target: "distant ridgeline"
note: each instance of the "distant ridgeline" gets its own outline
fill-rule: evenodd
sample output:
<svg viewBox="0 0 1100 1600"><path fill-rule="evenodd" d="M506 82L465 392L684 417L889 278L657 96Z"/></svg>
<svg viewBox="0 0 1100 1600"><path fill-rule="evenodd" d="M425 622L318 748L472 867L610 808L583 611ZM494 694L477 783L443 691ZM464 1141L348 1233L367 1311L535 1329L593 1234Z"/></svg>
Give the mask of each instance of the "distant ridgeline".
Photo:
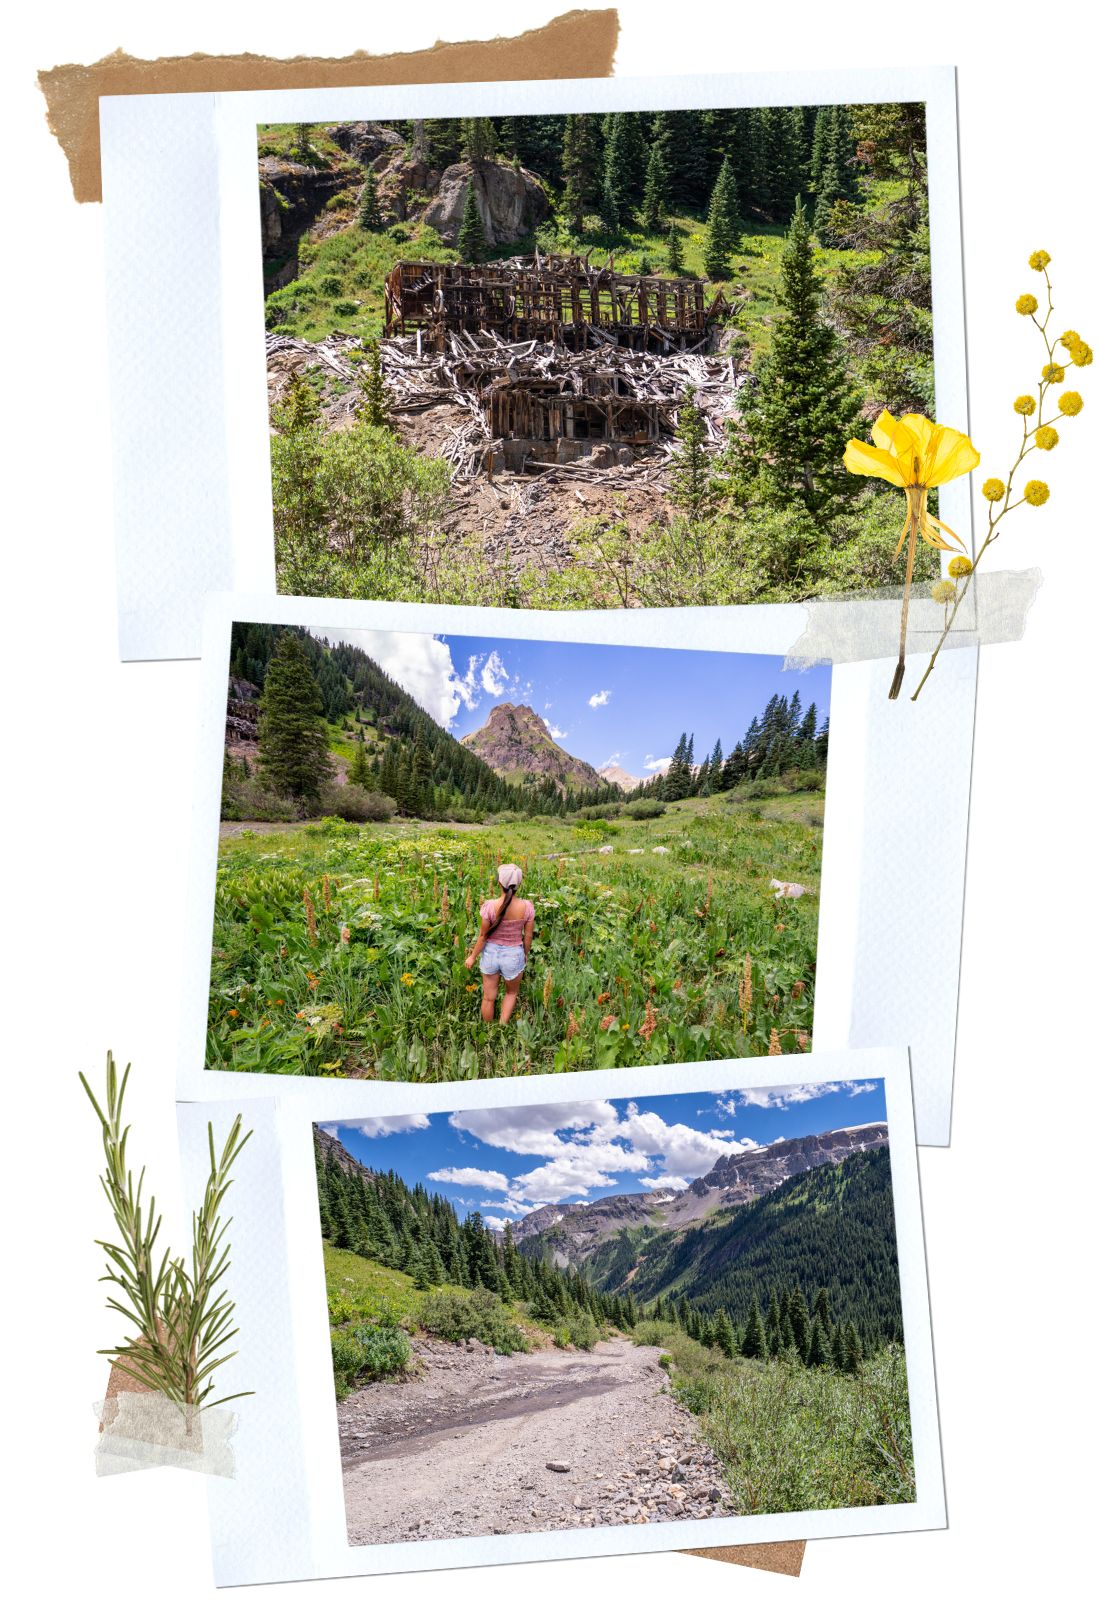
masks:
<svg viewBox="0 0 1100 1600"><path fill-rule="evenodd" d="M293 799L307 791L279 784L265 759L264 685L280 639L292 635L311 676L302 678L297 703L287 706L284 693L283 713L298 730L336 724L355 751L347 772L348 784L390 796L402 814L439 819L463 811L477 815L508 810L537 815L566 816L620 801L673 800L719 792L750 781L793 773L803 775L806 786L820 787L827 759L828 720L819 728L816 704L803 709L797 689L791 697L775 695L726 756L720 742L697 764L693 736L682 735L668 771L633 789L628 798L618 786L604 781L591 788L575 780L564 784L548 771L502 773L475 753L482 732L461 742L439 725L359 647L345 643L324 644L304 629L261 623L238 623L233 625L230 658L231 694L260 692L256 756L267 780ZM540 719L530 712L531 727L538 721L540 743L558 754L560 763L580 771L583 766L554 744Z"/></svg>
<svg viewBox="0 0 1100 1600"><path fill-rule="evenodd" d="M756 1199L721 1208L683 1226L627 1225L599 1240L577 1267L597 1289L614 1294L629 1282L630 1292L653 1316L678 1321L690 1335L710 1343L716 1319L724 1315L738 1329L741 1346L749 1324L762 1323L766 1353L776 1354L793 1344L805 1361L809 1357L815 1319L824 1322L817 1339L839 1342L849 1324L864 1355L903 1338L889 1149L886 1144L796 1174ZM563 1248L559 1229L552 1227L520 1240L520 1251L537 1259L553 1259Z"/></svg>
<svg viewBox="0 0 1100 1600"><path fill-rule="evenodd" d="M534 1317L545 1322L583 1312L623 1329L635 1325L639 1311L633 1296L602 1292L583 1275L519 1253L509 1228L499 1238L486 1228L480 1214L473 1213L460 1223L451 1203L417 1185L411 1188L393 1172L381 1173L359 1164L332 1135L315 1128L315 1152L322 1235L332 1244L410 1275L419 1290L450 1284L465 1288L483 1287L507 1302L525 1301Z"/></svg>

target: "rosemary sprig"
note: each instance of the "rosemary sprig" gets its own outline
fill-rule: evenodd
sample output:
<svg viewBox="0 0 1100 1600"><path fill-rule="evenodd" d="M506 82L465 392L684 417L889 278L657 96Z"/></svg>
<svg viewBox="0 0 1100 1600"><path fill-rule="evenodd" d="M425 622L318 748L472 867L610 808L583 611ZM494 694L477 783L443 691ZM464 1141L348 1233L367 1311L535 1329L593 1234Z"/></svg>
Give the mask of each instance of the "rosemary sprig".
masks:
<svg viewBox="0 0 1100 1600"><path fill-rule="evenodd" d="M206 1408L242 1397L249 1390L212 1401L213 1373L237 1354L223 1348L236 1337L235 1306L224 1287L218 1288L229 1267L228 1229L232 1220L219 1214L231 1183L229 1173L252 1132L242 1134L241 1116L236 1117L219 1154L215 1148L212 1123L208 1125L210 1167L201 1208L192 1217L191 1263L165 1249L158 1257L156 1248L161 1226L154 1195L143 1201L145 1170L135 1179L126 1159L130 1127L122 1124L122 1106L131 1067L119 1078L112 1052L107 1053L105 1113L81 1072L79 1077L101 1124L106 1171L100 1180L117 1225L119 1241L96 1240L107 1256L108 1269L101 1281L113 1284L118 1292L108 1296L107 1305L122 1314L137 1330L126 1343L96 1352L108 1355L153 1390L163 1394L182 1410Z"/></svg>

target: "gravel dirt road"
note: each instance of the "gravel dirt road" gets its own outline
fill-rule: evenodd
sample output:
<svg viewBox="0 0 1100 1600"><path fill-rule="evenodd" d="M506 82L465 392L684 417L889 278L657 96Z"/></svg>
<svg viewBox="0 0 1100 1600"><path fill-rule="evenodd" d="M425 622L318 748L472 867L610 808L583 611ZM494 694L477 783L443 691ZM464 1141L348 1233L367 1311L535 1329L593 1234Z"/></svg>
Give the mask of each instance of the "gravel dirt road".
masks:
<svg viewBox="0 0 1100 1600"><path fill-rule="evenodd" d="M613 1337L586 1353L552 1348L525 1355L501 1356L475 1341L463 1347L424 1340L414 1344L422 1375L408 1382L373 1384L357 1391L338 1406L349 1542L356 1545L575 1527L697 1519L728 1514L723 1473L714 1455L698 1441L693 1417L673 1399L656 1349Z"/></svg>

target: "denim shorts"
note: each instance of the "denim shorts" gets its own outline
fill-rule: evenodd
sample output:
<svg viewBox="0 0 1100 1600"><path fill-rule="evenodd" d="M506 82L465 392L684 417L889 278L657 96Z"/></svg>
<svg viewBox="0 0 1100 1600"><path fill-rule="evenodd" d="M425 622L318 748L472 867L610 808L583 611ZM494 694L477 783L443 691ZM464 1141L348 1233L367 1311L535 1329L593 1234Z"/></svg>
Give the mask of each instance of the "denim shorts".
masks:
<svg viewBox="0 0 1100 1600"><path fill-rule="evenodd" d="M507 981L511 981L519 977L526 968L526 954L522 945L512 946L490 942L483 947L479 965L480 971L485 976L498 974Z"/></svg>

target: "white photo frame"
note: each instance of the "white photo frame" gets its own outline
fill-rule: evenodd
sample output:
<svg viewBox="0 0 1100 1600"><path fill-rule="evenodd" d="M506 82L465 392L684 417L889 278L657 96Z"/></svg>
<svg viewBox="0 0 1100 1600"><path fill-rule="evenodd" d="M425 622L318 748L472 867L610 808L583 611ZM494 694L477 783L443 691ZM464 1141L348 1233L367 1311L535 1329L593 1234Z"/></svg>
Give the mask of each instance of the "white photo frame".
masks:
<svg viewBox="0 0 1100 1600"><path fill-rule="evenodd" d="M939 661L935 719L907 700L887 700L893 662L875 661L834 665L817 956L814 1053L909 1041L919 1143L949 1143L977 649L947 652ZM268 596L215 595L208 600L203 646L203 676L178 1077L179 1099L302 1097L332 1120L364 1101L362 1083L204 1069L223 760L225 705L232 623L253 621L327 628L475 635L759 654L782 653L786 606L604 612L543 612ZM386 1115L407 1093L405 1085L377 1082L369 1085L372 1112Z"/></svg>
<svg viewBox="0 0 1100 1600"><path fill-rule="evenodd" d="M903 101L922 101L926 108L937 410L962 428L968 426L954 68L901 66L888 68L645 79L584 80L112 97L100 101L121 659L192 657L200 651L202 600L211 590L273 591L275 585L258 191L255 162L256 127L260 122L385 117L480 115ZM941 514L964 538L971 525L967 484L956 482L941 489ZM805 605L781 607L789 617L784 651L805 627Z"/></svg>
<svg viewBox="0 0 1100 1600"><path fill-rule="evenodd" d="M313 1122L333 1120L325 1097L233 1098L178 1107L185 1185L201 1187L208 1163L207 1123L221 1139L239 1110L253 1132L234 1187L230 1292L236 1301L239 1336L231 1386L256 1392L238 1403L234 1478L208 1480L215 1581L217 1586L617 1554L941 1528L946 1516L910 1082L905 1051L893 1049L602 1072L402 1088L386 1109L394 1114L701 1092L873 1078L885 1084L917 1497L908 1504L351 1547L347 1541L312 1141ZM380 1111L370 1086L357 1085L358 1101L345 1107L345 1119Z"/></svg>

